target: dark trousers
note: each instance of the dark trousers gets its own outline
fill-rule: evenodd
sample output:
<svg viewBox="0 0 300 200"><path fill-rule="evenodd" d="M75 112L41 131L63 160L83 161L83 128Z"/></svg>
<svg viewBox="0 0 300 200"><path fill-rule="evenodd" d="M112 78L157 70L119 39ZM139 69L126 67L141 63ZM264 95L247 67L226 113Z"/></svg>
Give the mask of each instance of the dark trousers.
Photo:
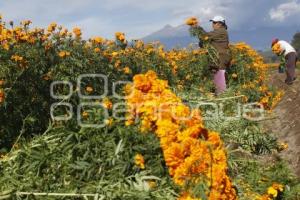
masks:
<svg viewBox="0 0 300 200"><path fill-rule="evenodd" d="M290 53L285 56L286 62L286 71L287 77L286 82L291 82L296 78L295 75L295 71L297 60L297 54L294 52L292 52Z"/></svg>

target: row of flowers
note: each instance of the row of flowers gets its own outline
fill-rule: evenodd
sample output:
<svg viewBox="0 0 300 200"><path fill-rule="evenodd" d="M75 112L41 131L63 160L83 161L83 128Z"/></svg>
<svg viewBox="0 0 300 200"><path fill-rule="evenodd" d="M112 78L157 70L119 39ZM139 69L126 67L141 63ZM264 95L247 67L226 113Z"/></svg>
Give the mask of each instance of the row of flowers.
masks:
<svg viewBox="0 0 300 200"><path fill-rule="evenodd" d="M94 53L105 57L114 65L115 69L128 75L136 73L137 69L133 69L135 64L129 60L142 60L146 62L152 62L150 58L156 56L164 66L160 69L155 69L160 75L165 74L172 73L172 78L163 76L179 89L183 89L192 85L197 84L200 92L209 90L209 87L202 89L209 79L208 75L210 72L202 66L197 67L206 55L207 51L203 49L186 50L188 49L165 51L162 45L158 44L145 44L141 41L134 42L132 46L127 46L127 42L124 33L118 32L115 34L116 40L108 40L101 37L95 37L90 39L84 43L84 48L94 51ZM258 101L264 105L266 109L271 109L277 104L283 93L272 91L269 87L264 84L269 66L263 63L263 59L259 54L248 45L244 43L239 43L231 46L232 53L234 58L229 73L229 85L235 85L242 88L237 90L237 94L242 93L246 96L244 101ZM7 28L4 23L0 23L0 43L3 49L9 50L19 44L25 43L32 44L41 43L46 52L58 45L63 45L64 41L74 37L75 41L81 41L82 32L77 26L71 32L55 23L51 23L46 30L38 28L32 29L28 28L32 21L26 20L19 26L14 26L11 28ZM21 69L25 68L29 65L27 57L18 53L11 56L11 60ZM71 56L72 52L67 49L61 48L57 53L61 60ZM249 90L253 90L253 88L258 88L256 98L249 99ZM187 24L192 25L196 25L199 23L195 17L188 20ZM127 48L117 48L116 43L122 46ZM52 79L48 75L47 80ZM199 72L195 74L195 70Z"/></svg>
<svg viewBox="0 0 300 200"><path fill-rule="evenodd" d="M205 193L206 197L211 200L220 199L237 199L237 193L227 173L227 160L226 151L222 141L218 133L209 130L205 128L201 119L201 113L197 110L192 110L182 103L181 99L172 92L169 87L167 81L159 79L154 71L149 71L145 74L135 75L133 84L130 84L125 87L125 91L128 95L126 100L128 109L126 126L135 125L139 125L142 134L148 134L153 131L160 140L160 145L163 151L164 158L170 174L176 184L182 187L182 194L178 200L201 200L201 197L195 197L191 189L199 183L204 184L209 188ZM266 194L261 195L248 191L257 200L270 200L277 199L282 193L284 189L283 185L274 182L267 190ZM146 168L145 158L140 154L136 154L134 158L135 165L142 170ZM157 107L162 107L163 112L158 113Z"/></svg>
<svg viewBox="0 0 300 200"><path fill-rule="evenodd" d="M4 23L0 22L0 51L8 54L6 61L9 67L6 71L20 71L33 66L33 56L26 54L25 49L29 46L43 52L45 57L39 59L49 60L56 56L59 64L67 63L65 68L58 69L67 72L65 77L57 77L54 70L45 71L43 78L45 81L69 79L69 65L75 63L75 59L85 58L81 65L88 63L92 66L95 62L98 68L103 67L112 75L119 71L129 81L134 74L151 69L156 70L157 76L152 70L147 73L134 76L134 84L125 87L129 95L127 101L129 114L126 126L134 123L136 117L140 118L141 133L153 131L158 136L169 172L175 183L184 188L181 199L197 199L192 193L189 183L193 185L202 184L206 186L206 195L211 199L236 199L236 193L227 174L227 159L224 147L218 133L207 130L204 126L199 111L191 110L182 103L181 99L172 92L169 85L181 90L191 86L197 86L200 92L208 92L203 87L207 86L210 79L206 61L207 51L202 49L186 49L165 51L162 45L156 43L146 44L141 41L137 41L128 46L125 34L120 32L115 34L116 40L107 40L101 37L95 37L86 41L81 39L82 35L80 28L74 28L71 32L55 23L51 23L47 29L29 29L31 22L27 20L22 22L20 26L15 26L11 23L11 28L7 28ZM273 92L263 83L266 77L267 66L263 62L262 58L249 46L242 42L231 47L234 57L232 68L229 73L230 81L236 88L237 93L241 90L248 100L255 100L246 91L257 92L258 99L267 107L273 107L281 97L278 93ZM10 76L0 77L0 103L5 102L4 88L10 87L15 80ZM135 164L142 169L147 168L144 158L140 153L135 156ZM93 94L96 90L96 85L86 86L86 93ZM158 118L155 108L163 104L164 113ZM109 109L112 105L111 100L105 99L102 103ZM89 112L82 112L82 118L89 118ZM89 65L80 72L89 72ZM188 116L193 116L190 120L180 120ZM35 98L23 107L29 107ZM158 79L157 75L168 81ZM191 24L197 25L194 19ZM113 124L110 119L107 124ZM21 48L22 44L25 48Z"/></svg>
<svg viewBox="0 0 300 200"><path fill-rule="evenodd" d="M195 185L202 183L209 188L206 192L207 197L212 200L219 199L229 200L236 199L236 192L227 173L227 161L225 149L218 133L206 129L203 124L199 111L195 110L191 110L169 89L167 81L158 79L156 75L152 70L146 73L134 76L134 80L133 85L128 85L126 89L130 91L130 95L127 100L128 108L128 118L127 125L132 124L138 116L140 120L140 128L142 133L153 131L160 140L160 143L169 173L175 183L183 187L187 185L191 182ZM183 200L188 199L199 199L194 198L190 188L186 188L183 194L179 199ZM144 168L143 160L138 156L135 162L142 168ZM155 109L163 104L163 111L158 117Z"/></svg>

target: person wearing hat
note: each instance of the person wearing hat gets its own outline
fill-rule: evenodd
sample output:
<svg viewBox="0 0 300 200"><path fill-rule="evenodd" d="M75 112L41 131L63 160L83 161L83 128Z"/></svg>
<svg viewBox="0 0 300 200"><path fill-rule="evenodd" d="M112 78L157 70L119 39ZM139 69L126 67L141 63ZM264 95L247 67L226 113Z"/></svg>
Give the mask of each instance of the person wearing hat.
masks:
<svg viewBox="0 0 300 200"><path fill-rule="evenodd" d="M295 81L296 77L295 71L296 67L297 59L297 53L295 49L287 42L283 40L280 40L276 38L272 40L272 50L276 55L280 56L284 56L285 61L286 73L287 77L285 81L286 84L291 85Z"/></svg>
<svg viewBox="0 0 300 200"><path fill-rule="evenodd" d="M208 38L211 44L216 50L218 54L219 58L218 57L219 65L220 66L210 66L214 74L213 76L214 82L216 89L216 95L218 95L222 93L226 90L226 86L225 71L230 65L231 61L232 58L231 53L229 46L229 39L226 22L224 18L221 16L216 16L212 19L211 19L213 31L209 32L207 32L201 27L200 27L203 32Z"/></svg>

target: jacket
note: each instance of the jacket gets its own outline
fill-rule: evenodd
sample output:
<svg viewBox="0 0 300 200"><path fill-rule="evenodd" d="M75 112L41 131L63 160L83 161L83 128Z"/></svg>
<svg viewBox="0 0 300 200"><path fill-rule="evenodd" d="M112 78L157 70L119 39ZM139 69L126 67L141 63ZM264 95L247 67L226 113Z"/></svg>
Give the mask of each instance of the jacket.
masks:
<svg viewBox="0 0 300 200"><path fill-rule="evenodd" d="M230 66L231 61L232 57L231 52L229 46L229 39L227 30L224 28L220 28L210 32L205 32L203 28L204 34L208 36L208 38L212 45L217 51L219 55L219 60L220 66L211 66L220 69L225 69Z"/></svg>

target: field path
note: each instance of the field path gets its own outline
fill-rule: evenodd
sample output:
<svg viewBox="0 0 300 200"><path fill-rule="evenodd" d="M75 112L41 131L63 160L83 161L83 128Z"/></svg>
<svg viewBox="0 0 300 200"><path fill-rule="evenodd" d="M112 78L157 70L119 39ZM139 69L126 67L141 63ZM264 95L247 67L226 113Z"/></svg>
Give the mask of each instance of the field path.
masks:
<svg viewBox="0 0 300 200"><path fill-rule="evenodd" d="M265 128L269 131L273 132L280 142L286 142L288 145L288 149L283 151L279 155L280 157L288 161L292 170L294 171L296 175L300 178L300 70L298 70L297 76L298 78L291 87L284 83L285 78L285 74L273 73L271 75L269 84L276 86L278 89L282 89L286 92L281 101L274 110L274 114L277 116L276 119L270 120L263 124Z"/></svg>

